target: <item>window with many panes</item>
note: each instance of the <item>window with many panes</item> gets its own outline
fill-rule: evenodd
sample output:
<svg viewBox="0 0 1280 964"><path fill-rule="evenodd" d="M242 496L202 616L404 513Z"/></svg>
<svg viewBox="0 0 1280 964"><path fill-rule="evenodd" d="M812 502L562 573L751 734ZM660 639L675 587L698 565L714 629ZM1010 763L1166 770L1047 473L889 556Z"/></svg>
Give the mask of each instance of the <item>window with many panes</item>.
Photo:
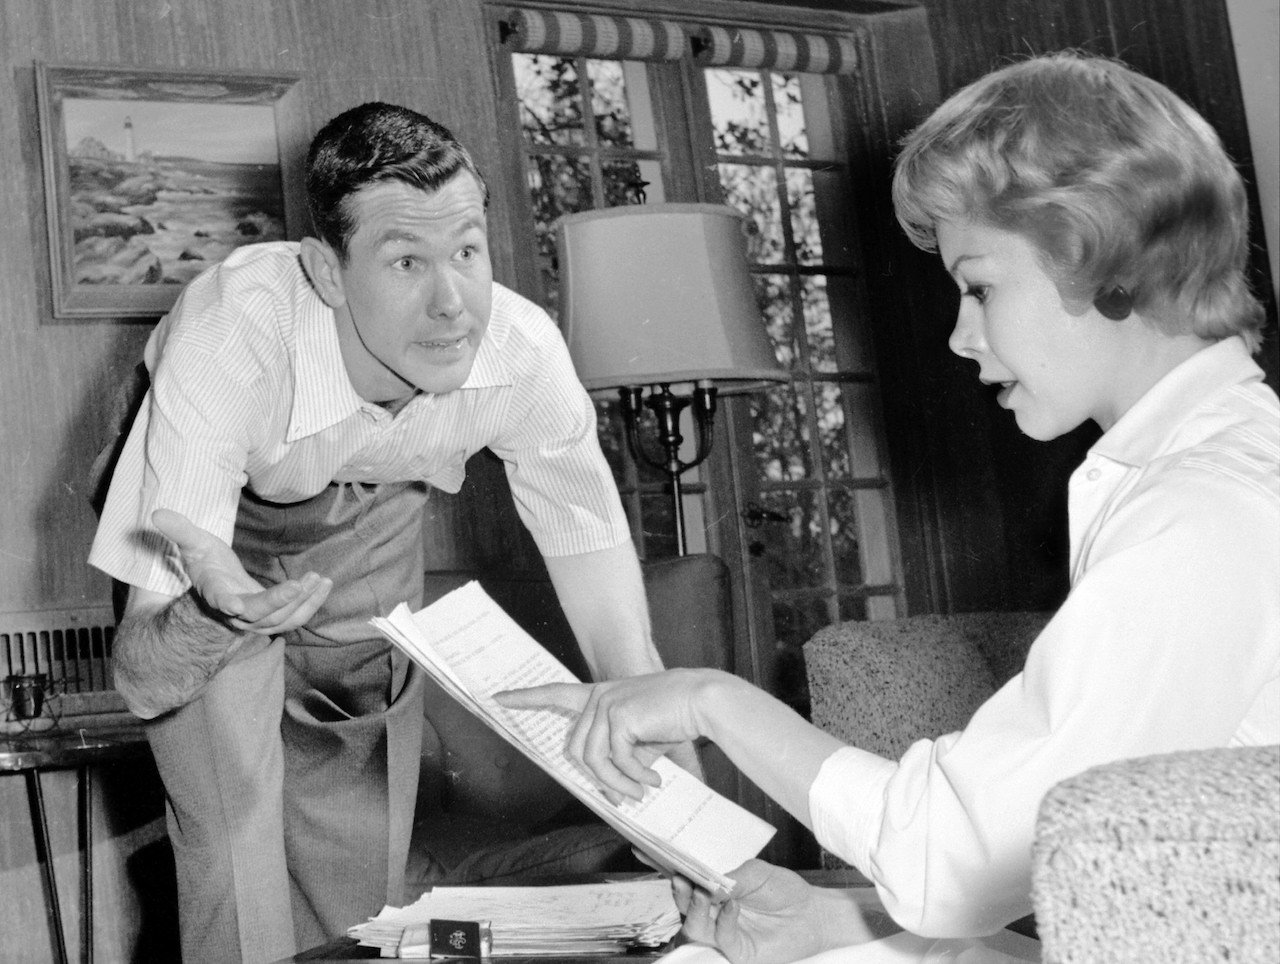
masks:
<svg viewBox="0 0 1280 964"><path fill-rule="evenodd" d="M523 53L509 55L514 93L519 112L525 177L532 214L543 305L555 316L558 298L555 223L564 214L626 204L660 203L666 199L666 158L659 144L658 126L651 97L647 65L643 62ZM638 545L649 558L660 558L675 553L673 513L669 496L663 493L665 474L627 453L616 403L609 397L598 400L601 444L617 479Z"/></svg>
<svg viewBox="0 0 1280 964"><path fill-rule="evenodd" d="M691 548L735 546L740 558L727 560L745 582L745 594L767 598L768 625L755 626L753 645L793 653L817 629L838 619L891 617L901 611L901 587L893 514L851 208L842 102L847 86L829 71L833 58L796 56L795 35L763 29L523 10L503 21L498 76L519 118L519 173L526 186L541 302L555 313L557 280L554 222L564 214L593 208L672 201L724 202L747 214L748 254L758 294L760 319L792 381L727 404L725 427L717 426L717 443L729 451L685 483ZM613 399L599 401L601 442L616 476L640 551L649 559L675 553L672 513L664 475L630 457ZM843 70L855 69L856 48L847 37L830 44ZM734 512L702 513L712 489L730 499ZM756 661L757 675L774 660Z"/></svg>

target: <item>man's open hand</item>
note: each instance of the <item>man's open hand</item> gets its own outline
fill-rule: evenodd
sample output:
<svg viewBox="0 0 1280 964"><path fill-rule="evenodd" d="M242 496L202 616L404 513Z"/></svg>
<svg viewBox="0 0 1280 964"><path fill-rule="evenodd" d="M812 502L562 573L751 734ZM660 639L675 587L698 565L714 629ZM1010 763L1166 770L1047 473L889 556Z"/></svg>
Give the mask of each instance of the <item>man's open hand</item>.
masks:
<svg viewBox="0 0 1280 964"><path fill-rule="evenodd" d="M265 589L249 575L229 545L207 531L194 525L184 516L166 508L153 512L152 522L161 533L175 544L194 590L208 609L234 630L269 636L295 629L307 622L324 602L332 587L332 581L311 571L299 579L291 579Z"/></svg>

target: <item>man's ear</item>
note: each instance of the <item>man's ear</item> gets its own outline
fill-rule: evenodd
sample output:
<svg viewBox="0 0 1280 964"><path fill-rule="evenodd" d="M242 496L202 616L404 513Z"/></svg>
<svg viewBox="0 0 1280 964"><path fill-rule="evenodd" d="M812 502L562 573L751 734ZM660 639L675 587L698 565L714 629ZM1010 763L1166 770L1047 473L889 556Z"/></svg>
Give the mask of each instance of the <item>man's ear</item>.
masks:
<svg viewBox="0 0 1280 964"><path fill-rule="evenodd" d="M300 243L300 255L303 267L322 300L332 309L337 309L346 303L341 259L331 246L322 240L311 237L304 237Z"/></svg>

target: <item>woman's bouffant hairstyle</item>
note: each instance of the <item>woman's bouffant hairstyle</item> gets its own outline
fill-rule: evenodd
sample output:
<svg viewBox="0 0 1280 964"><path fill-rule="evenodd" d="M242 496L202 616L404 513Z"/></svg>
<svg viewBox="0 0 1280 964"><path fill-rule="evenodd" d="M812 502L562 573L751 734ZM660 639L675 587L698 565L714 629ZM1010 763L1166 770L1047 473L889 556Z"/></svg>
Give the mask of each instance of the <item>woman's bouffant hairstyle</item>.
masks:
<svg viewBox="0 0 1280 964"><path fill-rule="evenodd" d="M1210 125L1166 87L1114 61L1066 52L1029 59L997 70L957 92L907 137L894 169L893 198L899 222L916 246L935 251L938 222L961 217L1020 234L1036 246L1068 309L1081 310L1119 285L1132 296L1135 311L1166 331L1217 339L1240 333L1256 352L1264 313L1243 276L1248 247L1248 217L1244 183Z"/></svg>
<svg viewBox="0 0 1280 964"><path fill-rule="evenodd" d="M476 179L488 203L487 186L470 155L447 128L408 108L372 101L350 109L333 118L316 134L309 148L306 165L307 205L315 232L345 261L350 240L357 227L350 201L359 190L376 182L397 181L425 191L437 191L462 169L470 172Z"/></svg>

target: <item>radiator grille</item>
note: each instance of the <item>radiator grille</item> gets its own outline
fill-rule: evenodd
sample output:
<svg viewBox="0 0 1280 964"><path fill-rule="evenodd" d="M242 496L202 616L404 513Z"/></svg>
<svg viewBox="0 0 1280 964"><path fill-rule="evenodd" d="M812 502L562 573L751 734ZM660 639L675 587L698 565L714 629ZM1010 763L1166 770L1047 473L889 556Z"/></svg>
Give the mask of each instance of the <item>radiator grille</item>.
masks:
<svg viewBox="0 0 1280 964"><path fill-rule="evenodd" d="M90 725L97 721L107 724L127 714L120 698L112 687L111 655L115 629L113 614L109 607L0 614L0 679L4 679L3 696L9 696L8 678L45 674L48 696L43 716L45 724L61 722ZM7 705L0 719L0 732L10 729L17 723ZM29 722L23 722L22 729L32 728Z"/></svg>
<svg viewBox="0 0 1280 964"><path fill-rule="evenodd" d="M4 675L22 675L44 673L64 693L80 693L111 689L110 659L114 628L109 610L66 611L0 616L0 647L5 655Z"/></svg>

